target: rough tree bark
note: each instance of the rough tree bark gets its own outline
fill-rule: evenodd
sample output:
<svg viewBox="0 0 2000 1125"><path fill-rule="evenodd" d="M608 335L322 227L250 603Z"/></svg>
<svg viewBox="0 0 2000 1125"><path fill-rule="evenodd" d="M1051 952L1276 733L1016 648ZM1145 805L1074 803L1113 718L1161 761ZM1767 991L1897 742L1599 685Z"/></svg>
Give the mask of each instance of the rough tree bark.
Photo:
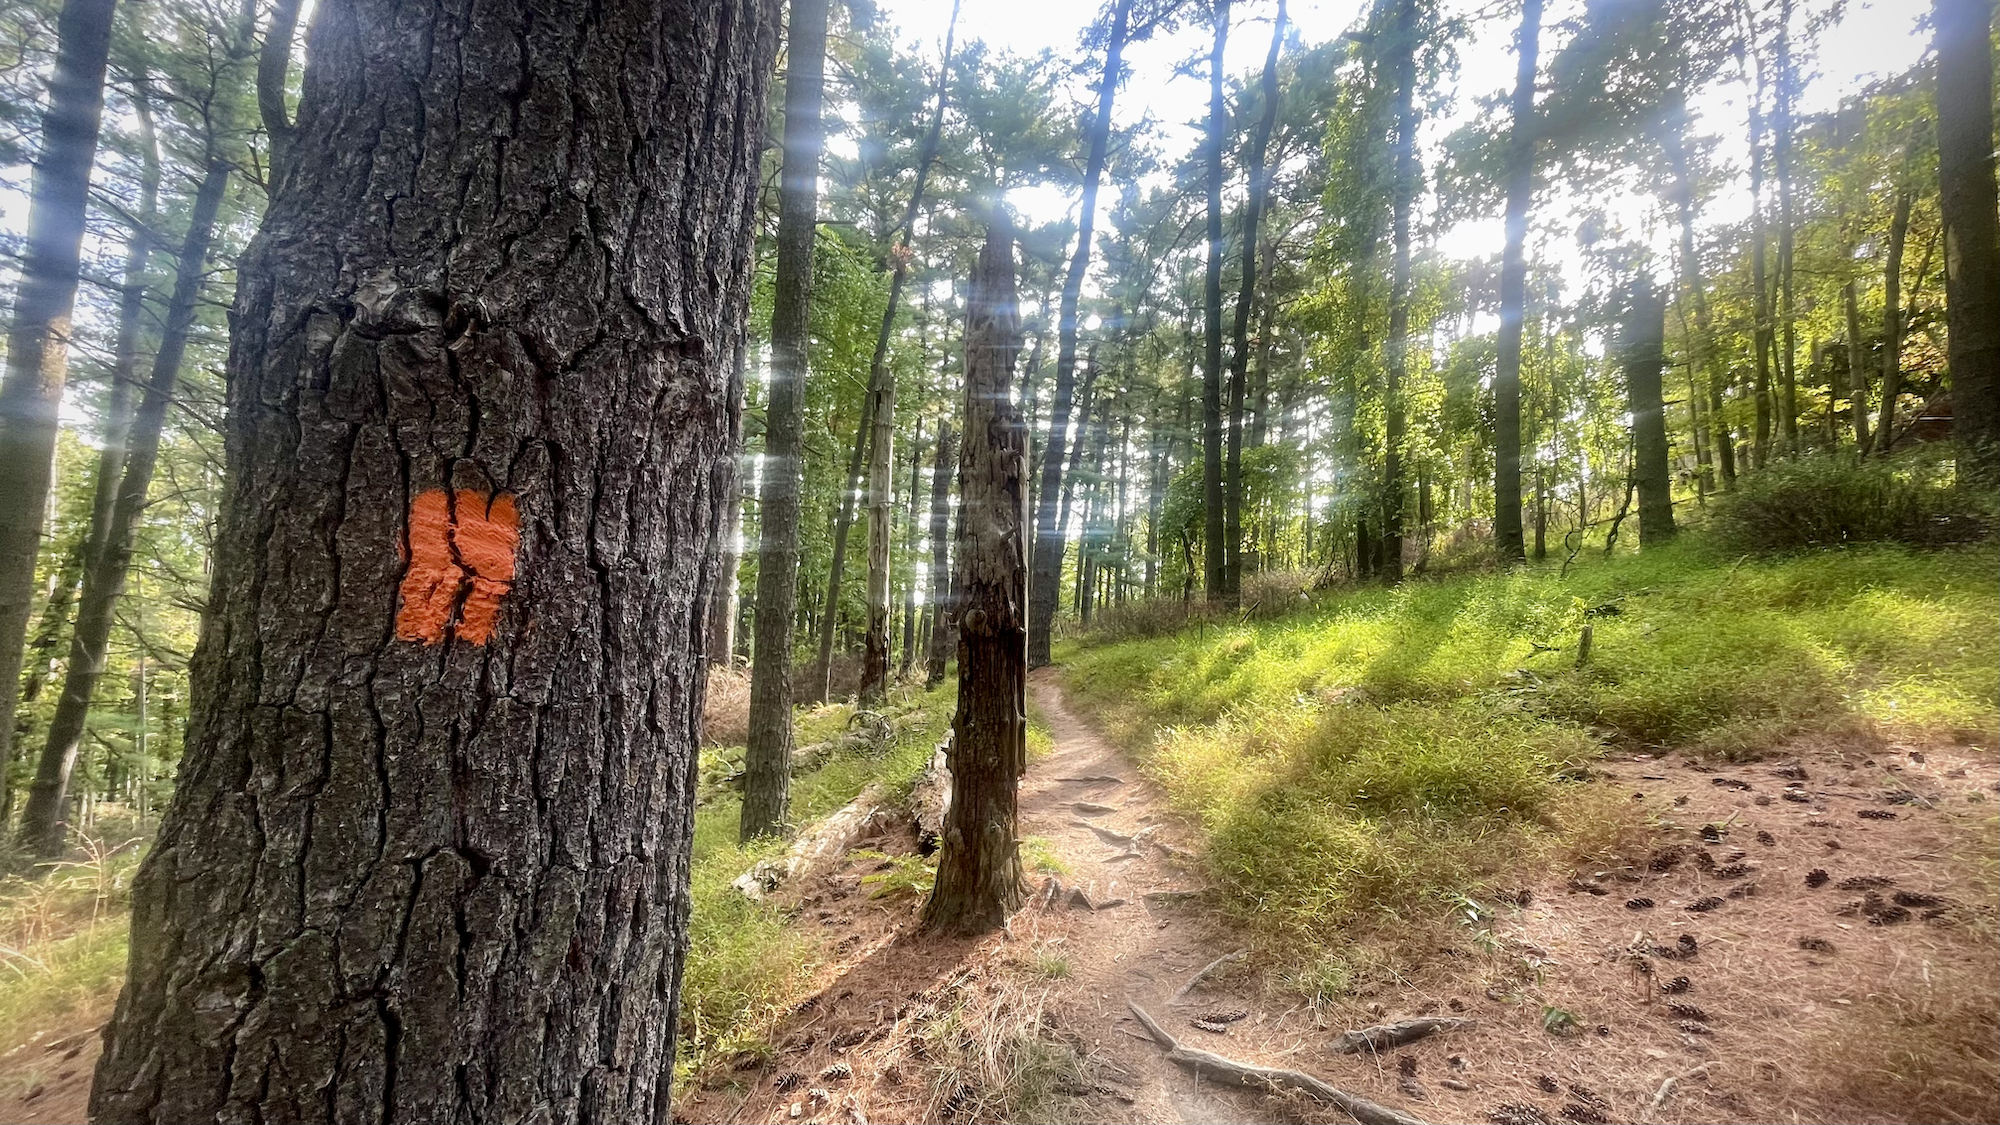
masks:
<svg viewBox="0 0 2000 1125"><path fill-rule="evenodd" d="M212 155L190 209L189 225L176 264L175 283L150 379L123 441L122 473L99 481L99 491L114 494L103 526L93 526L85 556L81 592L63 684L17 836L24 847L47 858L61 854L67 834L62 814L96 687L103 674L116 606L124 591L137 528L145 507L167 413L173 399L203 285L216 220L230 176L230 164Z"/></svg>
<svg viewBox="0 0 2000 1125"><path fill-rule="evenodd" d="M729 373L750 295L757 148L777 27L775 0L617 0L581 7L492 0L475 10L374 0L321 0L314 21L294 162L240 266L228 379L227 473L213 587L192 672L193 705L176 795L133 888L132 964L98 1066L90 1116L100 1122L665 1121L688 911L688 867L704 671L699 644L728 477Z"/></svg>
<svg viewBox="0 0 2000 1125"><path fill-rule="evenodd" d="M8 483L0 492L0 776L12 761L12 739L26 631L34 600L34 573L42 536L67 367L70 326L78 279L90 176L99 139L114 0L66 0L57 18L57 54L49 85L49 104L41 120L42 145L32 174L25 247L8 333L4 376L0 376L0 480Z"/></svg>
<svg viewBox="0 0 2000 1125"><path fill-rule="evenodd" d="M1990 40L1993 0L1935 0L1933 9L1938 55L1937 95L1940 201L1945 230L1945 279L1954 434L1969 468L1982 477L2000 476L2000 237L1993 144L1993 85Z"/></svg>
<svg viewBox="0 0 2000 1125"><path fill-rule="evenodd" d="M1020 338L1012 229L1003 206L995 203L983 248L970 280L965 337L964 441L960 459L961 523L957 541L959 691L948 758L952 776L952 801L946 817L935 884L922 916L927 931L974 935L1000 927L1023 900L1024 875L1016 837L1018 780L1026 770L1026 494L1025 431L1011 397Z"/></svg>
<svg viewBox="0 0 2000 1125"><path fill-rule="evenodd" d="M1227 114L1224 96L1224 58L1230 13L1230 0L1217 0L1213 13L1213 38L1210 59L1210 106L1203 151L1206 171L1206 263L1204 283L1204 334L1202 407L1204 527L1203 590L1206 600L1219 603L1226 595L1223 384L1222 270L1224 249L1222 212L1223 152L1227 130Z"/></svg>
<svg viewBox="0 0 2000 1125"><path fill-rule="evenodd" d="M1642 548L1666 543L1675 533L1663 394L1665 307L1664 295L1642 276L1628 286L1626 319L1622 334L1621 349L1633 429L1634 455L1633 482L1639 498L1640 534Z"/></svg>
<svg viewBox="0 0 2000 1125"><path fill-rule="evenodd" d="M1057 518L1077 358L1077 306L1090 258L1098 188L1107 158L1113 106L1122 66L1122 53L1127 41L1132 0L1118 0L1113 8L1096 112L1091 125L1082 188L1077 245L1069 261L1060 298L1058 320L1058 348L1050 426L1040 466L1029 609L1029 666L1042 667L1050 662L1052 629L1059 593L1068 526Z"/></svg>
<svg viewBox="0 0 2000 1125"><path fill-rule="evenodd" d="M1392 585L1401 581L1404 532L1404 489L1401 459L1407 416L1401 393L1407 370L1411 291L1412 218L1420 174L1415 143L1419 117L1415 104L1417 27L1416 0L1399 0L1390 63L1395 90L1396 126L1392 196L1392 227L1393 251L1386 364L1381 576Z"/></svg>
<svg viewBox="0 0 2000 1125"><path fill-rule="evenodd" d="M1270 177L1266 164L1267 149L1278 110L1278 65L1286 23L1285 2L1278 0L1272 36L1261 81L1262 113L1253 134L1247 160L1248 192L1243 218L1239 289L1235 309L1228 389L1228 426L1225 477L1225 523L1224 592L1226 605L1236 608L1241 602L1242 551L1242 490L1241 467L1249 352L1248 332L1258 276L1257 247L1258 230L1268 197Z"/></svg>
<svg viewBox="0 0 2000 1125"><path fill-rule="evenodd" d="M1517 80L1512 99L1512 122L1507 151L1505 236L1500 283L1500 320L1495 385L1496 413L1495 435L1496 451L1494 536L1496 554L1504 562L1523 561L1526 555L1522 514L1521 450L1521 357L1525 310L1525 243L1532 200L1536 141L1534 134L1534 100L1543 0L1525 0L1517 38Z"/></svg>
<svg viewBox="0 0 2000 1125"><path fill-rule="evenodd" d="M889 291L873 352L863 414L860 418L834 529L834 541L826 588L825 611L820 624L817 658L813 668L815 698L826 699L831 693L832 647L839 620L839 592L844 577L846 549L854 517L854 507L879 388L893 379L888 357L889 342L901 304L901 293L912 258L911 239L939 142L946 109L960 0L954 0L941 60L932 121L920 151L913 188L898 229L900 237L890 256L892 269Z"/></svg>
<svg viewBox="0 0 2000 1125"><path fill-rule="evenodd" d="M759 503L759 558L753 645L754 652L739 833L742 840L783 830L788 808L791 756L794 747L792 645L796 611L805 380L809 373L810 300L816 231L817 183L824 144L823 89L828 0L798 0L789 10L779 225L777 236L762 487Z"/></svg>

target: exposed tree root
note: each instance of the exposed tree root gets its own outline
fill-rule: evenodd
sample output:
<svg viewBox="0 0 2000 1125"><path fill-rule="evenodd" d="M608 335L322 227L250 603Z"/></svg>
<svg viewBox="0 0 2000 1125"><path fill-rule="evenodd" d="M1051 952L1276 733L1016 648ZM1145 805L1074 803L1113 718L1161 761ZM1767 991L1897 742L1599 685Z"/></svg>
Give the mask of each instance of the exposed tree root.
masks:
<svg viewBox="0 0 2000 1125"><path fill-rule="evenodd" d="M1128 1008L1150 1034L1155 1043L1166 1048L1166 1060L1201 1078L1224 1081L1241 1086L1266 1090L1292 1090L1339 1109L1363 1125L1426 1125L1420 1119L1335 1088L1317 1078L1302 1072L1239 1062L1207 1051L1183 1047L1135 1003L1128 1001Z"/></svg>
<svg viewBox="0 0 2000 1125"><path fill-rule="evenodd" d="M1388 1023L1345 1032L1333 1040L1332 1049L1340 1053L1354 1053L1366 1050L1371 1052L1389 1049L1426 1037L1438 1031L1453 1030L1471 1025L1471 1019L1446 1017L1422 1017Z"/></svg>

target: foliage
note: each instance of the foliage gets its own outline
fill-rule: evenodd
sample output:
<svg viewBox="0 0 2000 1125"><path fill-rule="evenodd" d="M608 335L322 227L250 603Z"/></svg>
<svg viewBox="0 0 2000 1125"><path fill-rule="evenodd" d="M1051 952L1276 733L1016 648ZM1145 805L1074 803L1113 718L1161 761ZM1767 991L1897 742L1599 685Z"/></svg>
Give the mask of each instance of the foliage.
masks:
<svg viewBox="0 0 2000 1125"><path fill-rule="evenodd" d="M1767 552L1879 542L1899 542L1921 547L1968 542L1993 533L2000 510L1992 491L1956 482L1952 462L1929 450L1887 459L1858 459L1846 453L1825 454L1776 463L1744 480L1734 492L1722 498L1711 523L1720 545L1733 550Z"/></svg>

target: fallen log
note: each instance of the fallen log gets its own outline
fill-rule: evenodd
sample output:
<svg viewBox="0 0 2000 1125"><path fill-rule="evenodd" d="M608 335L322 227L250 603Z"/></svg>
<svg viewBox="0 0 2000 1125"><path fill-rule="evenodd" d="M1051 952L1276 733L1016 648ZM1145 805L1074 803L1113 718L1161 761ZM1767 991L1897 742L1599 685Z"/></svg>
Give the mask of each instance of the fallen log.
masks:
<svg viewBox="0 0 2000 1125"><path fill-rule="evenodd" d="M1128 1008L1160 1047L1166 1048L1166 1060L1188 1071L1200 1079L1219 1080L1244 1087L1295 1091L1341 1110L1362 1125L1426 1125L1420 1119L1341 1090L1303 1072L1235 1061L1208 1051L1184 1047L1135 1003L1128 1001Z"/></svg>
<svg viewBox="0 0 2000 1125"><path fill-rule="evenodd" d="M817 823L797 838L782 859L761 861L732 882L732 886L752 901L760 900L785 882L797 878L820 865L837 859L853 849L858 842L886 827L890 814L882 784L869 785L850 803Z"/></svg>
<svg viewBox="0 0 2000 1125"><path fill-rule="evenodd" d="M1347 1031L1335 1038L1331 1046L1337 1053L1354 1053L1365 1050L1375 1052L1397 1047L1445 1030L1454 1030L1468 1026L1474 1021L1463 1018L1440 1017L1420 1017Z"/></svg>

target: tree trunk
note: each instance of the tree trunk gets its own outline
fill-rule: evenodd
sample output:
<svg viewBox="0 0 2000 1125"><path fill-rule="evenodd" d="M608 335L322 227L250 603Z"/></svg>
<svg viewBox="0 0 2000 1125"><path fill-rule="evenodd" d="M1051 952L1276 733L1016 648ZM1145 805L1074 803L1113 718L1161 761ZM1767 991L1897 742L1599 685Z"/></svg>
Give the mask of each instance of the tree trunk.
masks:
<svg viewBox="0 0 2000 1125"><path fill-rule="evenodd" d="M926 690L934 689L942 680L950 651L955 645L954 624L956 612L951 596L952 575L949 567L950 489L957 456L958 435L947 420L942 423L932 468L930 524L929 534L932 550L932 565L927 597L932 606L931 627L926 656Z"/></svg>
<svg viewBox="0 0 2000 1125"><path fill-rule="evenodd" d="M34 578L51 481L91 175L99 137L114 0L65 0L57 19L57 53L49 84L49 103L41 121L42 147L34 164L27 217L26 244L9 327L4 376L0 376L0 479L8 483L0 492L0 777L4 777L12 760L12 741L26 631L34 600Z"/></svg>
<svg viewBox="0 0 2000 1125"><path fill-rule="evenodd" d="M1898 192L1893 216L1884 275L1885 295L1883 355L1880 388L1881 413L1874 437L1876 451L1886 456L1892 439L1895 404L1901 390L1900 360L1902 331L1901 294L1901 272L1912 204L1912 193L1905 189ZM1864 455L1870 450L1870 441L1864 404L1857 400L1856 435Z"/></svg>
<svg viewBox="0 0 2000 1125"><path fill-rule="evenodd" d="M1254 371L1249 384L1249 420L1246 441L1249 448L1262 448L1268 440L1270 407L1269 367L1273 343L1273 325L1275 301L1271 292L1271 283L1276 261L1276 247L1273 240L1264 240L1261 251L1263 263L1260 273L1262 299L1259 309Z"/></svg>
<svg viewBox="0 0 2000 1125"><path fill-rule="evenodd" d="M1719 360L1694 232L1696 186L1686 144L1691 119L1684 99L1677 98L1673 104L1662 137L1674 178L1673 194L1679 222L1680 281L1694 310L1693 363L1701 373L1689 407L1692 414L1694 398L1705 398L1711 459L1719 470L1723 490L1733 489L1736 477L1734 438L1723 415L1723 391L1729 375Z"/></svg>
<svg viewBox="0 0 2000 1125"><path fill-rule="evenodd" d="M1268 144L1278 108L1278 65L1286 23L1285 2L1279 0L1261 84L1263 113L1253 133L1247 160L1248 193L1243 218L1239 289L1236 302L1228 388L1227 446L1225 476L1224 602L1233 609L1240 604L1242 567L1242 495L1241 458L1249 351L1248 331L1258 276L1257 245L1258 230L1269 193L1269 174L1266 164Z"/></svg>
<svg viewBox="0 0 2000 1125"><path fill-rule="evenodd" d="M923 432L922 418L919 418L915 437L910 450L910 472L907 510L905 516L906 540L905 555L916 545L921 517L919 497ZM916 576L913 568L911 580L906 584L904 592L902 649L898 664L899 675L907 674L913 661L917 629Z"/></svg>
<svg viewBox="0 0 2000 1125"><path fill-rule="evenodd" d="M1210 59L1210 109L1204 145L1207 192L1206 233L1206 268L1204 285L1203 424L1204 539L1203 590L1208 601L1222 601L1226 595L1226 516L1225 512L1222 323L1223 218L1222 213L1223 151L1228 126L1224 92L1224 59L1230 12L1229 0L1217 0L1213 13L1213 43Z"/></svg>
<svg viewBox="0 0 2000 1125"><path fill-rule="evenodd" d="M1662 384L1664 365L1664 296L1642 277L1630 283L1621 349L1633 429L1634 466L1632 479L1639 498L1641 548L1663 544L1674 536L1672 490Z"/></svg>
<svg viewBox="0 0 2000 1125"><path fill-rule="evenodd" d="M1778 186L1780 219L1778 237L1780 372L1782 379L1780 403L1779 435L1787 454L1797 456L1800 451L1797 429L1795 258L1795 226L1792 170L1793 110L1797 81L1792 60L1790 34L1791 0L1779 0L1780 19L1777 58L1776 118L1774 128L1774 160Z"/></svg>
<svg viewBox="0 0 2000 1125"><path fill-rule="evenodd" d="M1017 785L1026 768L1026 493L1025 432L1012 401L1015 362L1020 346L1012 231L1003 205L995 204L983 249L971 278L965 335L964 448L960 459L962 520L958 537L959 637L959 689L949 756L953 795L946 818L934 888L923 912L923 928L936 933L975 934L999 928L1022 902L1024 877L1017 841Z"/></svg>
<svg viewBox="0 0 2000 1125"><path fill-rule="evenodd" d="M1494 530L1496 555L1505 563L1525 559L1521 494L1521 356L1525 309L1525 242L1533 193L1535 80L1537 72L1542 0L1525 0L1517 41L1517 80L1512 99L1512 122L1507 155L1505 241L1500 282L1500 319L1495 387L1496 407L1495 443L1496 447Z"/></svg>
<svg viewBox="0 0 2000 1125"><path fill-rule="evenodd" d="M836 523L816 660L813 667L814 697L823 700L830 697L833 643L839 620L839 593L844 574L846 551L854 516L855 496L860 486L865 447L874 425L873 412L883 386L893 380L888 357L889 343L901 304L901 295L912 256L910 240L939 142L945 113L960 0L954 0L935 93L935 110L919 156L915 182L900 225L900 240L891 253L892 267L890 288L872 358L863 415L859 420Z"/></svg>
<svg viewBox="0 0 2000 1125"><path fill-rule="evenodd" d="M269 169L267 175L267 192L275 192L291 156L296 129L287 107L287 84L302 0L273 0L264 42L260 49L256 77L256 96L260 116L269 141Z"/></svg>
<svg viewBox="0 0 2000 1125"><path fill-rule="evenodd" d="M1760 63L1750 114L1749 174L1752 205L1752 272L1754 323L1753 327L1755 422L1752 452L1754 467L1761 468L1768 462L1771 448L1773 416L1771 390L1772 317L1767 276L1765 206L1762 195L1764 171L1763 145L1764 123L1762 108L1765 90Z"/></svg>
<svg viewBox="0 0 2000 1125"><path fill-rule="evenodd" d="M1412 220L1419 174L1416 146L1418 115L1415 105L1416 0L1399 0L1390 64L1394 77L1397 118L1392 209L1393 253L1388 329L1383 492L1382 576L1393 585L1402 579L1404 489L1401 459L1406 426L1402 387L1406 377L1411 296L1411 260Z"/></svg>
<svg viewBox="0 0 2000 1125"><path fill-rule="evenodd" d="M99 488L116 493L103 528L94 527L85 559L81 593L64 682L17 836L24 847L46 858L61 855L67 832L61 815L94 694L103 673L116 606L124 590L138 524L144 510L168 410L172 402L203 283L214 227L231 172L228 163L212 157L192 204L189 225L176 265L176 279L151 377L132 421L121 477L101 479Z"/></svg>
<svg viewBox="0 0 2000 1125"><path fill-rule="evenodd" d="M1870 447L1866 401L1866 365L1857 294L1858 282L1850 279L1842 290L1847 332L1847 393L1850 400L1851 417L1859 451L1865 457ZM1835 414L1834 404L1829 401L1829 415Z"/></svg>
<svg viewBox="0 0 2000 1125"><path fill-rule="evenodd" d="M872 410L873 430L870 442L866 628L864 658L858 696L865 707L879 702L886 693L890 664L889 624L890 608L890 566L893 535L893 454L896 386L893 370L884 362L882 377L875 389L876 400Z"/></svg>
<svg viewBox="0 0 2000 1125"><path fill-rule="evenodd" d="M733 667L735 660L737 620L740 612L740 576L743 481L741 469L742 449L742 421L741 406L749 345L747 340L738 348L733 368L731 395L736 407L731 416L729 454L739 469L732 477L728 495L724 498L723 517L719 548L718 589L710 606L706 630L706 654L711 666Z"/></svg>
<svg viewBox="0 0 2000 1125"><path fill-rule="evenodd" d="M1077 245L1070 259L1061 294L1058 318L1058 350L1049 434L1040 464L1028 625L1029 666L1040 667L1050 663L1052 625L1058 601L1067 527L1058 520L1058 507L1077 354L1077 308L1090 257L1098 188L1107 158L1112 113L1133 0L1118 0L1114 5L1095 117L1091 123L1081 199Z"/></svg>
<svg viewBox="0 0 2000 1125"><path fill-rule="evenodd" d="M1938 55L1937 93L1940 202L1945 231L1948 332L1947 341L1955 437L1972 474L1987 478L2000 474L2000 258L1992 116L1991 0L1935 0L1933 9Z"/></svg>
<svg viewBox="0 0 2000 1125"><path fill-rule="evenodd" d="M228 461L213 589L191 675L193 703L175 800L135 881L129 980L106 1034L89 1113L95 1121L665 1121L689 906L688 867L705 666L699 652L729 477L730 371L751 293L753 207L777 4L717 0L417 9L377 0L339 0L317 8L293 165L240 266L229 365Z"/></svg>
<svg viewBox="0 0 2000 1125"><path fill-rule="evenodd" d="M772 356L766 410L755 638L739 835L744 840L784 830L788 808L791 757L794 746L792 648L797 600L803 416L809 362L810 300L816 232L817 184L824 144L823 91L828 0L798 0L790 6L784 115L784 142L771 331Z"/></svg>

